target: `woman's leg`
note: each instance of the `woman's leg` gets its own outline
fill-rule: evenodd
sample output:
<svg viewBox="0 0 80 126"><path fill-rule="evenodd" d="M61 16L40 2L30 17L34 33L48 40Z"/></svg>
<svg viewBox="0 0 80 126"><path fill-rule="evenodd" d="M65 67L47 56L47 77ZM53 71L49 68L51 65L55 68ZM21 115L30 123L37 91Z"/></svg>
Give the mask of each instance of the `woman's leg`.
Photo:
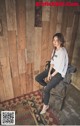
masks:
<svg viewBox="0 0 80 126"><path fill-rule="evenodd" d="M50 96L50 92L52 88L54 88L58 83L59 85L59 82L63 79L61 75L61 74L58 73L53 77L52 78L49 82L45 88L44 93L44 104L47 105L48 105L49 100Z"/></svg>
<svg viewBox="0 0 80 126"><path fill-rule="evenodd" d="M49 103L50 94L50 90L56 86L58 83L59 85L59 82L63 79L59 73L58 73L53 77L52 78L47 85L44 90L44 103L42 111L41 110L40 114L44 114L49 107L48 103Z"/></svg>
<svg viewBox="0 0 80 126"><path fill-rule="evenodd" d="M46 86L47 84L44 79L48 76L48 72L49 70L47 68L46 70L42 72L35 77L35 80L41 84L42 86Z"/></svg>

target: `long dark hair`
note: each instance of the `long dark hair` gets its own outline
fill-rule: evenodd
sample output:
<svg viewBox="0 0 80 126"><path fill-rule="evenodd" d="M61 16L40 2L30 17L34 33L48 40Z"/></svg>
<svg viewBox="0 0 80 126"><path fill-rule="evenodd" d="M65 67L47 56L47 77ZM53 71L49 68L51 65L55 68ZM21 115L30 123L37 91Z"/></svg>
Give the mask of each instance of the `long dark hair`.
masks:
<svg viewBox="0 0 80 126"><path fill-rule="evenodd" d="M63 47L65 42L64 37L62 33L58 33L54 34L52 39L54 39L55 35L61 43L62 48Z"/></svg>

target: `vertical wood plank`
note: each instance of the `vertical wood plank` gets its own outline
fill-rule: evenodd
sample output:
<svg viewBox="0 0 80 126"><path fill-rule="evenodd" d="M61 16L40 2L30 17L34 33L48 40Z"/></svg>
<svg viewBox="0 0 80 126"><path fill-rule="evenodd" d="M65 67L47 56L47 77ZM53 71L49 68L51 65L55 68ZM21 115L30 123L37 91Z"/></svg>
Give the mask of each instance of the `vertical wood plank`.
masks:
<svg viewBox="0 0 80 126"><path fill-rule="evenodd" d="M47 22L44 21L42 25L42 36L41 49L41 64L42 66L45 65L46 61L49 60L47 56L48 54L48 48L49 38L50 24L50 23L46 21Z"/></svg>
<svg viewBox="0 0 80 126"><path fill-rule="evenodd" d="M8 31L8 38L9 46L10 58L10 62L12 74L12 77L18 76L18 64L17 53L17 49L16 36L16 32L14 31Z"/></svg>
<svg viewBox="0 0 80 126"><path fill-rule="evenodd" d="M69 9L69 7L64 7L63 11L63 15L62 20L63 18L62 23L61 31L65 37L66 31L66 29L68 21Z"/></svg>
<svg viewBox="0 0 80 126"><path fill-rule="evenodd" d="M34 51L34 73L36 71L40 71L41 59L41 48L42 34L42 28L37 28L36 26L35 31L35 38ZM36 85L35 78L35 74L33 80L34 78L33 89L34 90L35 90L39 89L39 85L37 83Z"/></svg>
<svg viewBox="0 0 80 126"><path fill-rule="evenodd" d="M24 49L22 50L18 50L18 64L19 70L19 74L26 73L26 61L25 54L25 50Z"/></svg>
<svg viewBox="0 0 80 126"><path fill-rule="evenodd" d="M18 63L18 58L17 49L16 36L16 31L8 31L8 39L9 45L10 59L10 73L11 71L13 85L14 97L20 96L21 95L20 90L20 83L19 76Z"/></svg>
<svg viewBox="0 0 80 126"><path fill-rule="evenodd" d="M9 56L9 52L8 41L7 30L7 26L6 11L5 0L2 1L0 0L0 18L2 21L3 32L3 36L0 37L2 37L1 40L0 44L1 42L0 46L1 44L1 50L3 51L1 51L3 55L0 57L2 67L3 81L1 83L5 82L4 83L3 86L0 88L3 90L4 94L2 98L2 100L6 100L14 97L13 89L12 84L11 74L10 71Z"/></svg>
<svg viewBox="0 0 80 126"><path fill-rule="evenodd" d="M69 50L71 41L72 31L72 27L67 27L66 30L66 36L65 37L66 41L65 46L68 52L69 55Z"/></svg>
<svg viewBox="0 0 80 126"><path fill-rule="evenodd" d="M58 7L51 7L50 10L50 27L49 38L48 49L48 53L47 57L48 55L48 61L51 57L52 49L53 49L52 38L56 31L57 19Z"/></svg>
<svg viewBox="0 0 80 126"><path fill-rule="evenodd" d="M1 61L0 63L0 101L2 101L6 100L5 87L4 86L3 75Z"/></svg>
<svg viewBox="0 0 80 126"><path fill-rule="evenodd" d="M67 22L67 27L72 27L72 24L74 16L74 11L75 7L73 10L73 7L67 8L69 9L68 18L68 22L67 20L68 24Z"/></svg>
<svg viewBox="0 0 80 126"><path fill-rule="evenodd" d="M75 41L77 34L78 27L79 21L79 15L74 15L74 18L72 28L72 36L70 46L69 51L70 63L72 60L73 53Z"/></svg>
<svg viewBox="0 0 80 126"><path fill-rule="evenodd" d="M5 101L7 99L6 96L4 85L4 82L1 78L0 80L0 102Z"/></svg>
<svg viewBox="0 0 80 126"><path fill-rule="evenodd" d="M6 56L9 56L9 50L7 50L7 47L4 47L4 41L3 37L1 38L0 39L0 47L1 45L0 50L0 58L2 58Z"/></svg>
<svg viewBox="0 0 80 126"><path fill-rule="evenodd" d="M50 19L50 6L43 6L42 9L42 21L49 21ZM46 0L43 0L43 2L46 2ZM50 0L47 1L50 2Z"/></svg>
<svg viewBox="0 0 80 126"><path fill-rule="evenodd" d="M34 70L40 70L41 56L41 47L42 33L42 28L35 28L35 37L34 50L34 56L35 54L34 61Z"/></svg>
<svg viewBox="0 0 80 126"><path fill-rule="evenodd" d="M20 85L21 83L20 87L21 89L20 88L21 92L21 95L28 93L27 92L26 86L27 84L26 74L24 73L25 74L20 74Z"/></svg>
<svg viewBox="0 0 80 126"><path fill-rule="evenodd" d="M5 36L7 36L7 26L6 13L5 0L0 0L0 20L2 21L2 25L3 33L2 37ZM5 44L6 44L6 43L5 42Z"/></svg>
<svg viewBox="0 0 80 126"><path fill-rule="evenodd" d="M17 19L16 17L17 21L17 40L18 54L18 63L19 73L20 83L20 87L21 95L26 93L26 74L25 76L26 70L26 59L25 55L26 43L26 0L16 0L16 11Z"/></svg>
<svg viewBox="0 0 80 126"><path fill-rule="evenodd" d="M63 12L64 8L62 7L58 7L58 9L57 19L56 32L61 32L62 22Z"/></svg>
<svg viewBox="0 0 80 126"><path fill-rule="evenodd" d="M8 30L16 30L17 26L16 28L16 11L15 0L5 0L6 7L6 11L7 21L7 26Z"/></svg>
<svg viewBox="0 0 80 126"><path fill-rule="evenodd" d="M5 58L1 58L1 62L3 75L4 85L5 87L6 99L10 99L14 97L13 89L11 76L10 69L9 58L7 57L3 57Z"/></svg>
<svg viewBox="0 0 80 126"><path fill-rule="evenodd" d="M21 86L20 77L18 76L14 76L16 77L12 77L13 86L14 96L15 97L21 96L22 95L21 90Z"/></svg>
<svg viewBox="0 0 80 126"><path fill-rule="evenodd" d="M35 27L42 27L42 6L37 6L35 5ZM38 0L39 1L37 2L42 2L42 0ZM36 4L37 0L36 0L35 0L35 4Z"/></svg>
<svg viewBox="0 0 80 126"><path fill-rule="evenodd" d="M34 46L35 44L34 45L35 39L35 30L34 26L35 22L34 23L35 19L35 1L33 0L26 0L26 32L27 46L27 61L28 63L32 63L34 59Z"/></svg>
<svg viewBox="0 0 80 126"><path fill-rule="evenodd" d="M17 32L18 36L17 41L18 45L18 49L25 49L26 45L26 0L16 0L16 8L17 22Z"/></svg>
<svg viewBox="0 0 80 126"><path fill-rule="evenodd" d="M32 92L33 90L33 63L28 63L27 66L26 79L27 77L27 92Z"/></svg>
<svg viewBox="0 0 80 126"><path fill-rule="evenodd" d="M1 26L3 30L3 34L4 35L0 36L0 44L1 48L0 53L1 51L0 57L2 57L9 56L9 52L8 43L7 30L7 25L6 14L5 1L5 0L2 1L0 0L0 19L2 23L2 26Z"/></svg>

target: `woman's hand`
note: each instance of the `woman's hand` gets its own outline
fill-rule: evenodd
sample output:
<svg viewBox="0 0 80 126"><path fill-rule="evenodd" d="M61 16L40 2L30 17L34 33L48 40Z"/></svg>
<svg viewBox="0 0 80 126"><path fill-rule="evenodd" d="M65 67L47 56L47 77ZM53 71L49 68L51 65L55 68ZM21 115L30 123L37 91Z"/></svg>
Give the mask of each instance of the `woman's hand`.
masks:
<svg viewBox="0 0 80 126"><path fill-rule="evenodd" d="M51 75L51 71L54 65L52 64L51 63L50 68L48 74L47 80L50 81L52 76Z"/></svg>
<svg viewBox="0 0 80 126"><path fill-rule="evenodd" d="M59 72L55 71L51 74L51 77L55 76L55 75Z"/></svg>
<svg viewBox="0 0 80 126"><path fill-rule="evenodd" d="M48 74L47 80L50 81L51 79L51 74Z"/></svg>

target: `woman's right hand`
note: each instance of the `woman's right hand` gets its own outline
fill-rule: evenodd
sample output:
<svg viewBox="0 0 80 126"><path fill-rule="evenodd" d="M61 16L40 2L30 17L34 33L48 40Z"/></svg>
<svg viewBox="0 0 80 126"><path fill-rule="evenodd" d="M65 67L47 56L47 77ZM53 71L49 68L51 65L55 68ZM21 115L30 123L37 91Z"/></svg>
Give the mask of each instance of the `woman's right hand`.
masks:
<svg viewBox="0 0 80 126"><path fill-rule="evenodd" d="M52 64L51 63L50 68L48 74L47 80L50 81L52 76L51 75L51 71L54 65Z"/></svg>
<svg viewBox="0 0 80 126"><path fill-rule="evenodd" d="M51 79L51 74L48 74L47 80L50 81Z"/></svg>

